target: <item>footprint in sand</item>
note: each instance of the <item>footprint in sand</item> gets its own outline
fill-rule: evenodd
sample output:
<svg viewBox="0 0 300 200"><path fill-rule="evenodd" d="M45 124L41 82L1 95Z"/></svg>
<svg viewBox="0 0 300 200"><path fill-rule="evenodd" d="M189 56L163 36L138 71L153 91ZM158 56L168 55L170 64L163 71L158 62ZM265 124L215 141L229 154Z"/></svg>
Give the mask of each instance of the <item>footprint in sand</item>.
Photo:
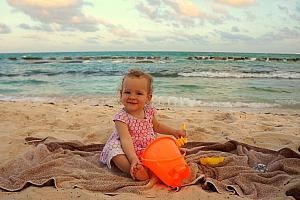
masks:
<svg viewBox="0 0 300 200"><path fill-rule="evenodd" d="M273 126L263 125L257 125L256 128L258 131L264 131L262 132L269 131L273 131L274 129L274 127Z"/></svg>
<svg viewBox="0 0 300 200"><path fill-rule="evenodd" d="M211 132L206 129L201 127L198 127L194 129L194 131L199 133L203 132L205 133L209 133Z"/></svg>
<svg viewBox="0 0 300 200"><path fill-rule="evenodd" d="M228 113L221 113L223 114L218 114L213 118L218 121L223 121L228 123L232 123L236 121L237 120L236 117L235 118L232 114Z"/></svg>

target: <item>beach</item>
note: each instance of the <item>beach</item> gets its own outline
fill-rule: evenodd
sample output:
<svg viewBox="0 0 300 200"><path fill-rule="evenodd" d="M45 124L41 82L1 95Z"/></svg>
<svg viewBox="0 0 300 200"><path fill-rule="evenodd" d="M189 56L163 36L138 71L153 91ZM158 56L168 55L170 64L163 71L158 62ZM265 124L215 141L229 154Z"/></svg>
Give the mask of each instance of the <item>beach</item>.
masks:
<svg viewBox="0 0 300 200"><path fill-rule="evenodd" d="M0 137L0 162L4 163L29 150L36 147L26 144L24 138L29 136L43 138L51 136L61 140L79 140L85 144L100 143L105 143L112 131L114 125L111 117L122 107L117 102L110 100L105 101L71 100L63 100L54 102L48 101L25 101L0 101L0 128L1 132ZM212 142L225 142L229 140L234 140L263 148L267 148L273 150L278 150L284 148L289 148L299 153L300 129L300 117L299 110L271 108L261 109L239 108L197 107L183 107L164 104L156 105L158 119L172 127L179 128L182 122L187 123L187 135L188 141ZM199 185L195 185L184 187L178 192L172 191L166 187L161 185L157 185L149 190L148 195L143 195L127 193L106 194L99 192L94 192L82 189L57 189L53 186L46 186L40 187L34 186L30 186L18 192L8 192L2 191L0 194L1 199L112 199L147 199L151 198L166 199L215 199L219 200L224 199L243 199L237 195L221 194L204 190ZM293 199L291 196L285 199Z"/></svg>
<svg viewBox="0 0 300 200"><path fill-rule="evenodd" d="M151 74L154 78L154 91L152 104L157 108L157 117L169 126L179 129L184 121L187 126L187 139L191 142L216 142L223 143L232 140L262 148L270 149L276 151L286 147L298 152L300 137L300 116L299 112L300 92L299 88L300 80L299 62L300 56L293 54L234 53L194 52L161 52L126 51L122 52L64 52L30 53L0 54L0 162L5 163L36 148L25 141L25 137L44 138L55 138L62 141L78 141L84 144L104 144L110 135L114 127L112 117L122 107L118 102L118 90L122 77L130 68L137 67ZM151 198L166 199L242 199L237 195L231 195L227 192L221 194L205 190L199 184L183 187L180 192L176 192L161 184L156 184L147 190L146 194L140 194L124 192L109 194L76 188L70 189L62 187L56 188L52 184L43 187L31 186L17 192L11 192L1 191L0 199L89 199L93 198L102 199L147 199Z"/></svg>
<svg viewBox="0 0 300 200"><path fill-rule="evenodd" d="M300 1L215 0L211 1L182 0L104 1L72 0L51 1L44 0L0 0L0 135L0 200L83 199L147 199L204 200L208 199L223 200L273 200L300 199ZM139 69L153 77L151 84L151 103L156 109L156 119L175 129L186 129L186 138L157 138L156 142L166 139L172 147L165 145L150 157L144 158L148 150L138 149L144 141L152 141L152 131L146 136L140 134L132 136L137 153L151 179L136 182L129 174L121 172L113 164L111 169L100 161L100 154L109 155L112 151L103 151L105 144L115 130L114 116L124 107L120 102L126 75L131 69ZM146 124L142 118L150 116L146 111L142 114L140 109L130 114L138 114L138 119L131 117L124 119L134 125L132 129L147 133L152 124ZM158 123L153 123L156 131L173 132ZM140 178L144 170L131 168L134 177ZM169 178L171 183L166 182L156 171ZM128 151L124 149L133 166L132 157ZM139 97L145 90L135 90ZM127 140L122 140L123 147L128 145ZM111 148L118 144L113 141Z"/></svg>

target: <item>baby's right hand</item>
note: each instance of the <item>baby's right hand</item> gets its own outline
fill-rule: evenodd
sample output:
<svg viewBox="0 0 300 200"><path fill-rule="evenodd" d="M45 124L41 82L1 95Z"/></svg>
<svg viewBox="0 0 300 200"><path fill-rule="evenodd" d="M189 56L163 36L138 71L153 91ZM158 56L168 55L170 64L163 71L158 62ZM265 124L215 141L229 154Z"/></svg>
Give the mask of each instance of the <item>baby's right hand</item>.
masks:
<svg viewBox="0 0 300 200"><path fill-rule="evenodd" d="M184 130L178 130L173 133L173 134L175 137L176 138L185 137L186 135L186 131Z"/></svg>
<svg viewBox="0 0 300 200"><path fill-rule="evenodd" d="M141 163L139 159L136 159L132 161L131 164L130 174L133 179L135 179L135 173L139 165L141 165Z"/></svg>

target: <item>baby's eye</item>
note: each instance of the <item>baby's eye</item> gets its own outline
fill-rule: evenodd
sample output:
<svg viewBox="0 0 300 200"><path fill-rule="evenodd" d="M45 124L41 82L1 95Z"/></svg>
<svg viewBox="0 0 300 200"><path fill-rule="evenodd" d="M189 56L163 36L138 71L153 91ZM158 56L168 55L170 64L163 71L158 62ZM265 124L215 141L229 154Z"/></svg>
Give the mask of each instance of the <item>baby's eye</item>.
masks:
<svg viewBox="0 0 300 200"><path fill-rule="evenodd" d="M130 94L130 92L128 91L124 91L125 94Z"/></svg>
<svg viewBox="0 0 300 200"><path fill-rule="evenodd" d="M143 93L141 92L136 93L139 95L143 95Z"/></svg>

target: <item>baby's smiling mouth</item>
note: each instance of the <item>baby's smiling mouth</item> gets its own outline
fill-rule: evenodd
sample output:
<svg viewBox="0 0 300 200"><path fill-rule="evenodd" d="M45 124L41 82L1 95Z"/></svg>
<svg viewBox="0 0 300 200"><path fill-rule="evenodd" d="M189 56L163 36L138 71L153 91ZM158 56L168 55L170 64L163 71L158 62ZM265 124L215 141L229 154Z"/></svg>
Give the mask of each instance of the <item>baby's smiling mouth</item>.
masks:
<svg viewBox="0 0 300 200"><path fill-rule="evenodd" d="M135 102L126 102L129 104L138 104Z"/></svg>

